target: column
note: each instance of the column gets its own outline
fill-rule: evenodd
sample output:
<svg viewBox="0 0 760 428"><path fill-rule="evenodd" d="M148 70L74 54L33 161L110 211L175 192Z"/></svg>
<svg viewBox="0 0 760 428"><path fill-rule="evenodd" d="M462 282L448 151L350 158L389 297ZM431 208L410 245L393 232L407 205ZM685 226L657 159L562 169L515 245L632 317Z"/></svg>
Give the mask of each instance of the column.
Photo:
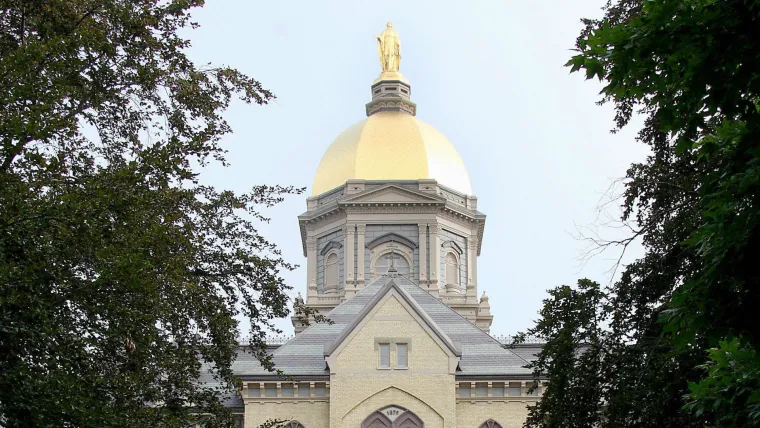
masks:
<svg viewBox="0 0 760 428"><path fill-rule="evenodd" d="M429 289L430 293L437 297L438 297L441 284L439 280L440 272L440 235L443 230L441 225L437 223L429 224L430 240L430 247L429 251L430 259L430 266Z"/></svg>
<svg viewBox="0 0 760 428"><path fill-rule="evenodd" d="M344 293L352 295L355 293L354 286L355 279L354 274L354 256L355 234L355 225L349 222L345 227L344 255Z"/></svg>
<svg viewBox="0 0 760 428"><path fill-rule="evenodd" d="M356 279L357 283L356 288L359 289L363 288L365 285L365 280L364 276L365 272L365 224L357 224L356 232L357 236L357 268Z"/></svg>
<svg viewBox="0 0 760 428"><path fill-rule="evenodd" d="M468 303L477 303L477 258L478 236L474 234L469 236L467 244L468 244L467 249L467 278L468 278L466 294Z"/></svg>
<svg viewBox="0 0 760 428"><path fill-rule="evenodd" d="M428 289L427 272L427 224L423 223L418 224L419 238L419 286L424 289Z"/></svg>
<svg viewBox="0 0 760 428"><path fill-rule="evenodd" d="M311 299L317 297L317 286L316 282L317 278L317 242L316 237L307 235L306 241L307 261L307 302Z"/></svg>

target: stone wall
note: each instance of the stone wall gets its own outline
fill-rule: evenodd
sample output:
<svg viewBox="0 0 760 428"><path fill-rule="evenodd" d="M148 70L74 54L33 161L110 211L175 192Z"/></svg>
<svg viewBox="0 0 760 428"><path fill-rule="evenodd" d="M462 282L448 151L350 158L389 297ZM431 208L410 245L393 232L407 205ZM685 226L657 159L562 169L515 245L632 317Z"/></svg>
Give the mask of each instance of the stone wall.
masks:
<svg viewBox="0 0 760 428"><path fill-rule="evenodd" d="M458 399L456 405L457 423L457 427L464 428L479 428L487 419L492 419L499 423L503 428L522 428L528 414L527 407L530 402L514 400L495 400L491 401L481 400L474 401Z"/></svg>
<svg viewBox="0 0 760 428"><path fill-rule="evenodd" d="M252 401L246 403L244 424L246 428L257 428L268 420L273 419L285 420L289 421L294 420L298 421L307 428L329 428L329 401L283 400L278 401L260 402Z"/></svg>

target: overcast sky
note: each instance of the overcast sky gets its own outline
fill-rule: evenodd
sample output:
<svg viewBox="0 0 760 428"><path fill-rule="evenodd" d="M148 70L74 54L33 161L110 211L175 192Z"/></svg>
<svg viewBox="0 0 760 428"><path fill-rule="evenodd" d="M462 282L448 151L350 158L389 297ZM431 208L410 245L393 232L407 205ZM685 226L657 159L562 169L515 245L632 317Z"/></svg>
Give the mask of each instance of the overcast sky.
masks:
<svg viewBox="0 0 760 428"><path fill-rule="evenodd" d="M603 0L503 1L289 1L207 0L207 6L193 15L202 27L189 35L193 43L191 57L197 61L231 65L259 80L278 97L270 106L235 105L225 114L235 133L223 139L232 164L229 168L211 167L202 174L206 183L243 192L255 183L305 186L309 195L318 163L332 140L346 128L365 117L364 106L370 99L370 85L379 72L375 37L390 19L402 41L401 71L410 80L419 118L438 128L452 141L468 168L479 210L488 215L479 264L478 292L487 291L494 316L492 334L512 334L532 326L547 289L586 277L606 283L618 252L605 253L584 264L579 261L587 244L576 238L576 226L596 225L599 200L613 181L624 175L629 164L646 157L645 147L634 141L635 126L613 136L612 106L595 106L602 85L564 68L581 26L580 17L600 17ZM296 216L306 209L305 196L294 196L266 213L273 220L260 231L280 246L286 259L303 267L285 275L289 284L306 295L306 277ZM640 256L640 248L633 248L625 260ZM289 320L277 324L292 334ZM602 228L601 234L611 237L616 231Z"/></svg>

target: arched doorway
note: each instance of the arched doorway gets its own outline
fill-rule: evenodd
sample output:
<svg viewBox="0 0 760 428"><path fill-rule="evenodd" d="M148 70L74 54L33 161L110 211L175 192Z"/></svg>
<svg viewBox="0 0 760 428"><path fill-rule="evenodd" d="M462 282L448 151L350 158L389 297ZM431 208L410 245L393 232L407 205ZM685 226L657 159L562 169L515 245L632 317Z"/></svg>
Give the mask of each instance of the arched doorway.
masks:
<svg viewBox="0 0 760 428"><path fill-rule="evenodd" d="M418 416L412 412L404 408L397 406L388 406L373 413L366 418L362 424L362 428L423 428L424 424Z"/></svg>

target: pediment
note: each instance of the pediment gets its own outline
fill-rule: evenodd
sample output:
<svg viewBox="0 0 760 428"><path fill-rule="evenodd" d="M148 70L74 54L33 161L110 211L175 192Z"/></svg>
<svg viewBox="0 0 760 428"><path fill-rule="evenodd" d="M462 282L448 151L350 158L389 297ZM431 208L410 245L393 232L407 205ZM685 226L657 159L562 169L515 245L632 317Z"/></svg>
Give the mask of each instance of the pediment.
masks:
<svg viewBox="0 0 760 428"><path fill-rule="evenodd" d="M349 339L353 335L379 310L381 310L387 300L392 298L402 305L411 318L427 331L430 336L452 357L461 357L461 351L454 343L440 328L417 302L401 287L391 279L381 288L356 316L324 350L324 354L327 358L340 351ZM456 367L455 363L452 370Z"/></svg>
<svg viewBox="0 0 760 428"><path fill-rule="evenodd" d="M436 195L429 194L400 187L396 185L388 185L377 189L374 189L348 197L339 201L339 204L393 204L397 203L412 204L419 203L424 204L428 203L445 204L445 199Z"/></svg>

